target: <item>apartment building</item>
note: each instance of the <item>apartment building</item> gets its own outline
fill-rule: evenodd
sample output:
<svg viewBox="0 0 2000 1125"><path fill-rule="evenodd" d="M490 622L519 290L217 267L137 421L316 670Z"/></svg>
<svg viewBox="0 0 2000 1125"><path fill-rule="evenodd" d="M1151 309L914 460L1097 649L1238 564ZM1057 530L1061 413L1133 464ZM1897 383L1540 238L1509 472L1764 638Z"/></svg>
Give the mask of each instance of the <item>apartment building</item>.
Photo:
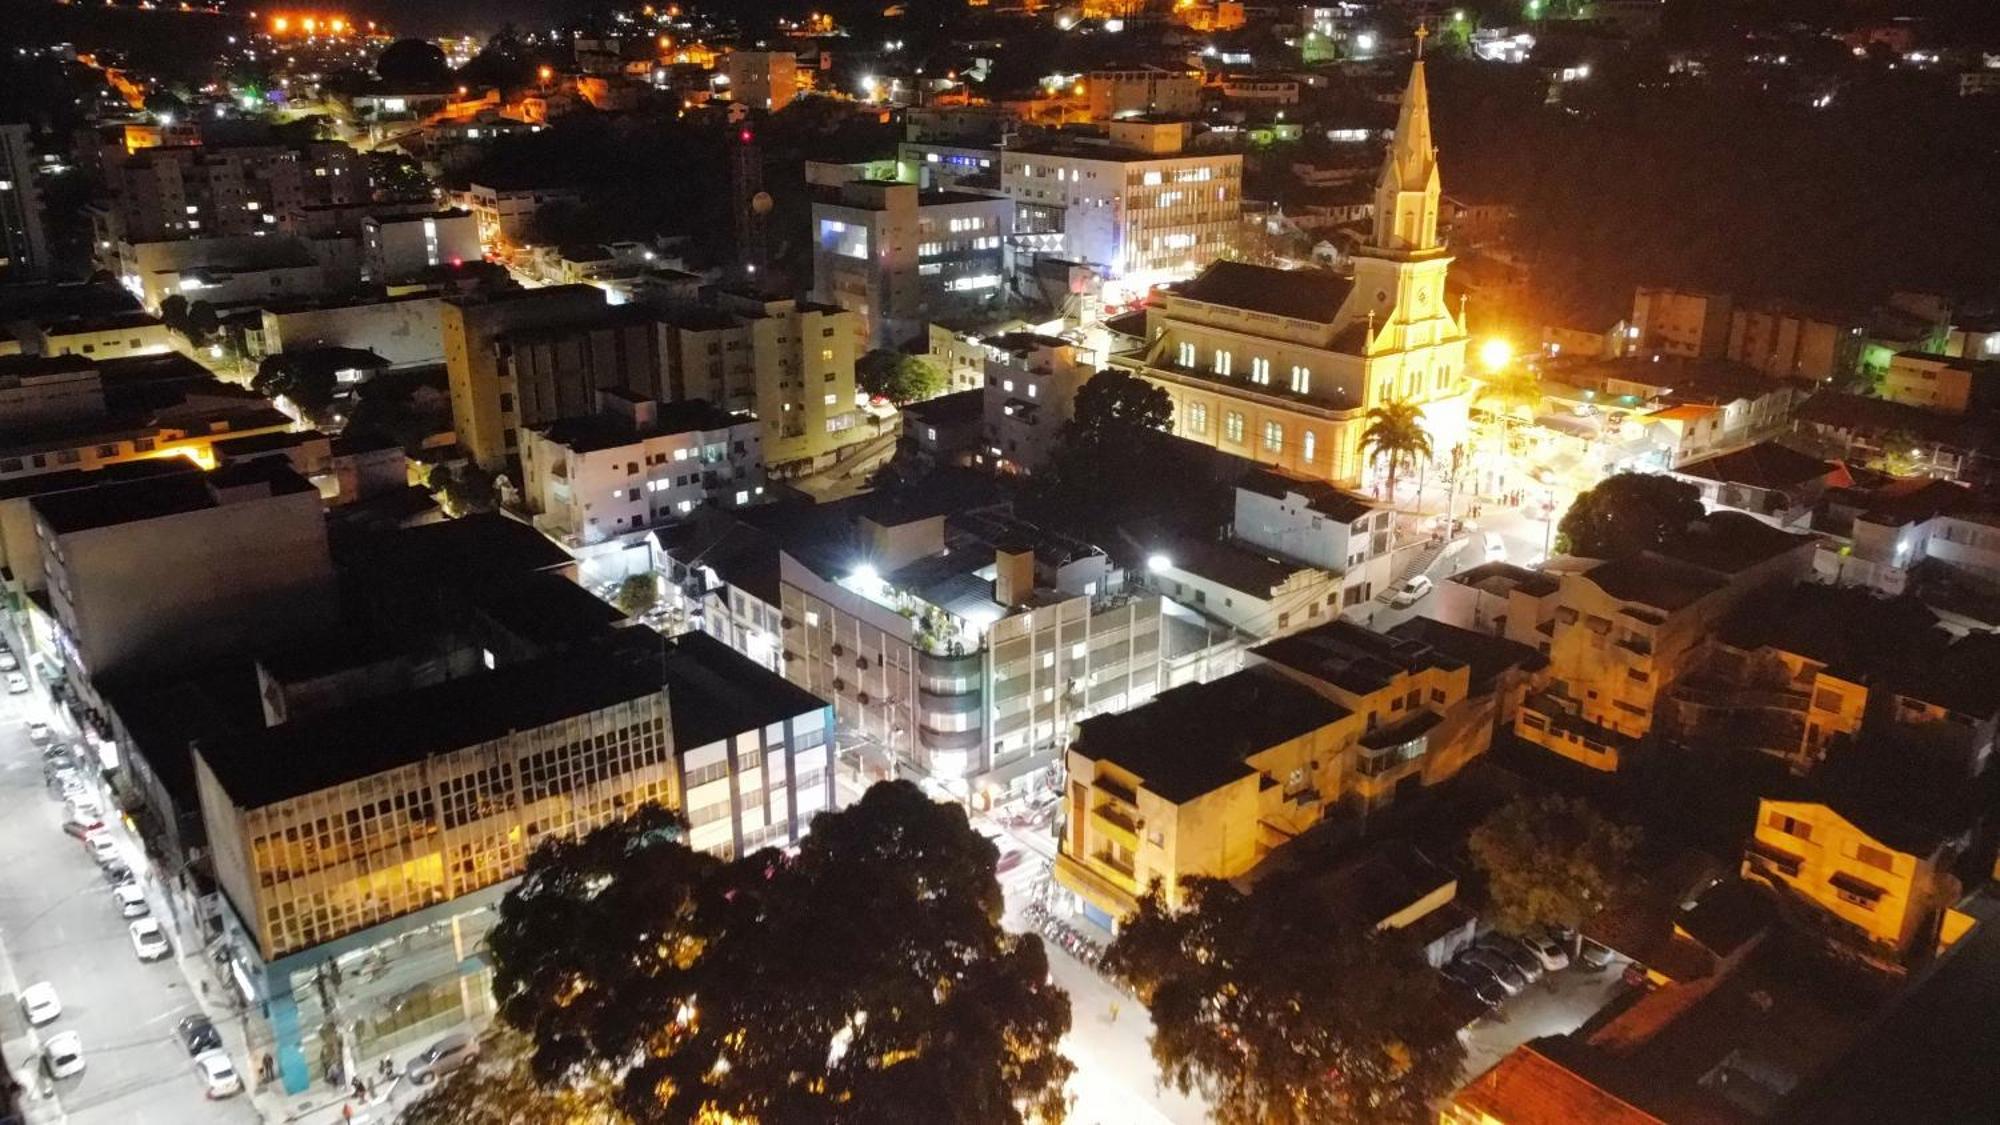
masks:
<svg viewBox="0 0 2000 1125"><path fill-rule="evenodd" d="M789 543L780 560L784 660L787 678L834 703L842 728L910 758L955 796L986 806L1038 787L1076 721L1093 714L1122 710L1150 698L1159 686L1163 626L1159 596L1131 590L1125 574L1094 548L1014 521L1004 510L936 496L917 501L885 496L856 507L853 537L819 545Z"/></svg>
<svg viewBox="0 0 2000 1125"><path fill-rule="evenodd" d="M1013 229L1013 201L1004 197L953 191L920 191L916 184L859 179L839 186L837 193L813 201L814 259L814 300L854 312L864 334L863 347L894 347L922 335L929 320L972 313L1003 296L1005 236Z"/></svg>
<svg viewBox="0 0 2000 1125"><path fill-rule="evenodd" d="M456 266L481 259L483 253L476 218L467 210L450 210L424 214L384 216L371 216L362 220L363 280L381 284L410 280L442 266Z"/></svg>
<svg viewBox="0 0 2000 1125"><path fill-rule="evenodd" d="M597 373L598 350L562 341L580 325L595 325L604 319L607 308L602 292L586 285L572 285L471 294L446 299L440 310L440 328L452 402L452 414L460 446L482 466L498 470L518 450L520 426L550 422L564 413L582 413L593 407L596 387L626 385L621 377ZM525 367L536 390L534 410L524 410L520 374ZM530 340L526 331L552 329L552 335ZM605 366L615 368L616 347ZM512 348L502 342L515 333ZM567 402L558 388L568 389Z"/></svg>
<svg viewBox="0 0 2000 1125"><path fill-rule="evenodd" d="M324 1055L376 1054L433 1037L442 1029L491 1014L489 969L476 951L531 850L545 838L577 837L651 802L680 808L682 795L660 639L632 632L600 644L404 692L367 698L195 747L194 773L225 924L225 952L242 1001L258 1014L286 1093L306 1091Z"/></svg>
<svg viewBox="0 0 2000 1125"><path fill-rule="evenodd" d="M1015 331L981 338L977 346L983 352L983 445L999 472L1032 473L1046 467L1067 422L1074 416L1074 403L1078 390L1098 371L1102 358L1095 350L1071 340L1025 331Z"/></svg>
<svg viewBox="0 0 2000 1125"><path fill-rule="evenodd" d="M165 353L173 349L170 334L162 320L134 307L129 311L86 314L26 322L14 326L16 338L25 354L45 356L80 356L96 359L112 359Z"/></svg>
<svg viewBox="0 0 2000 1125"><path fill-rule="evenodd" d="M663 576L663 603L682 612L693 625L763 668L782 674L781 639L780 545L771 535L718 510L697 508L688 518L654 531L656 572Z"/></svg>
<svg viewBox="0 0 2000 1125"><path fill-rule="evenodd" d="M1766 798L1758 802L1754 832L1747 843L1740 870L1744 878L1765 883L1796 905L1801 905L1840 937L1896 961L1922 947L1934 948L1942 913L1958 898L1962 887L1951 873L1952 864L1971 840L1969 827L1956 832L1940 828L1932 809L1891 807L1887 801L1856 792L1791 800Z"/></svg>
<svg viewBox="0 0 2000 1125"><path fill-rule="evenodd" d="M1814 312L1781 303L1757 307L1739 306L1731 311L1726 357L1749 366L1770 377L1819 384L1853 372L1858 364L1863 326L1854 318L1836 314Z"/></svg>
<svg viewBox="0 0 2000 1125"><path fill-rule="evenodd" d="M1105 121L1123 117L1150 115L1191 117L1200 113L1202 77L1198 71L1145 66L1126 69L1100 69L1087 72L1082 79L1089 116L1092 120Z"/></svg>
<svg viewBox="0 0 2000 1125"><path fill-rule="evenodd" d="M1987 388L1974 386L1981 378L2000 378L2000 371L1982 371L1980 364L1973 360L1908 350L1898 352L1891 357L1879 390L1880 398L1944 414L1964 415L1974 404L1976 394L1982 400L1993 393Z"/></svg>
<svg viewBox="0 0 2000 1125"><path fill-rule="evenodd" d="M536 213L542 207L551 203L577 203L581 198L574 189L552 185L496 184L471 183L458 197L456 204L471 211L476 218L481 245L489 252L500 252L520 244L531 232Z"/></svg>
<svg viewBox="0 0 2000 1125"><path fill-rule="evenodd" d="M1404 95L1397 130L1376 186L1374 231L1356 255L1352 277L1316 270L1287 271L1233 262L1214 262L1191 281L1157 293L1147 312L1147 336L1141 347L1112 359L1165 390L1174 403L1174 434L1301 476L1347 485L1358 483L1371 471L1359 442L1368 410L1392 401L1417 405L1435 447L1445 449L1465 436L1470 402L1463 309L1454 309L1445 292L1451 258L1436 234L1441 186L1431 135L1423 63L1416 62Z"/></svg>
<svg viewBox="0 0 2000 1125"><path fill-rule="evenodd" d="M1690 358L1718 358L1723 355L1731 336L1733 303L1728 294L1643 286L1636 289L1630 325L1637 329L1636 348L1641 356L1663 355Z"/></svg>
<svg viewBox="0 0 2000 1125"><path fill-rule="evenodd" d="M698 506L740 507L763 501L764 481L760 428L755 418L729 414L700 399L664 404L620 390L598 391L599 411L525 429L521 449L524 496L537 528L574 547L590 547L686 517Z"/></svg>
<svg viewBox="0 0 2000 1125"><path fill-rule="evenodd" d="M1613 772L1653 729L1658 699L1689 669L1704 640L1744 601L1789 587L1810 569L1814 544L1810 537L1782 532L1742 513L1716 512L1694 525L1686 542L1669 553L1647 552L1561 574L1548 637L1549 683L1524 701L1514 726L1518 737L1596 769Z"/></svg>
<svg viewBox="0 0 2000 1125"><path fill-rule="evenodd" d="M1327 610L1364 622L1372 613L1376 594L1388 589L1393 581L1394 513L1385 505L1361 495L1336 488L1323 481L1297 477L1274 470L1262 469L1247 473L1235 489L1231 534L1235 540L1276 556L1304 563L1334 575L1339 597Z"/></svg>
<svg viewBox="0 0 2000 1125"><path fill-rule="evenodd" d="M42 203L35 179L35 159L29 126L22 124L0 124L0 277L14 283L45 278L53 266L48 247Z"/></svg>
<svg viewBox="0 0 2000 1125"><path fill-rule="evenodd" d="M721 83L731 100L750 107L776 113L787 107L798 94L797 61L791 51L733 51L721 58Z"/></svg>
<svg viewBox="0 0 2000 1125"><path fill-rule="evenodd" d="M1236 153L1191 153L1184 150L1187 124L1116 120L1105 126L1102 138L1059 134L1002 150L999 169L1001 191L1014 200L1017 252L1039 253L1086 264L1137 294L1157 282L1190 276L1230 246L1241 220L1242 157Z"/></svg>
<svg viewBox="0 0 2000 1125"><path fill-rule="evenodd" d="M355 204L370 199L370 178L365 156L342 142L315 142L297 146L274 144L232 146L198 145L149 147L133 151L115 163L108 185L111 195L94 213L99 251L119 241L144 242L219 235L240 236L268 232L300 216L307 206Z"/></svg>
<svg viewBox="0 0 2000 1125"><path fill-rule="evenodd" d="M253 357L328 347L372 351L394 368L443 364L445 359L441 327L442 297L426 292L381 299L340 299L268 303L262 307L260 329L246 335L247 352Z"/></svg>

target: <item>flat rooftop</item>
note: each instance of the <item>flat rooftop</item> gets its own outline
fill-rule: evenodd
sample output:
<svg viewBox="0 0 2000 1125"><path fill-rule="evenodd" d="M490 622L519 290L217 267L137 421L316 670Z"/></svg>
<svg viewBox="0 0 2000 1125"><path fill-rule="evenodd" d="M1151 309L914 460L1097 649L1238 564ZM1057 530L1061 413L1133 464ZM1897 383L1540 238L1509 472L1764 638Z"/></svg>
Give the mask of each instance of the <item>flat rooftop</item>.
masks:
<svg viewBox="0 0 2000 1125"><path fill-rule="evenodd" d="M631 417L605 412L559 420L539 428L539 432L549 441L578 453L587 453L622 447L649 439L693 432L726 431L736 425L755 425L755 419L746 414L732 414L700 398L670 403L657 404L654 422L635 426Z"/></svg>
<svg viewBox="0 0 2000 1125"><path fill-rule="evenodd" d="M264 460L236 466L227 466L199 475L168 475L42 495L30 502L38 515L55 533L68 534L219 507L232 501L221 490L244 488L262 489L265 497L315 492L316 488L285 464Z"/></svg>
<svg viewBox="0 0 2000 1125"><path fill-rule="evenodd" d="M692 631L667 641L664 667L676 749L681 753L736 735L828 708L831 704L701 631ZM830 744L834 735L829 722L826 738Z"/></svg>
<svg viewBox="0 0 2000 1125"><path fill-rule="evenodd" d="M1466 663L1419 638L1379 633L1348 621L1337 620L1262 644L1251 650L1252 655L1320 680L1356 695L1366 695L1389 686L1398 675L1436 668L1454 670Z"/></svg>

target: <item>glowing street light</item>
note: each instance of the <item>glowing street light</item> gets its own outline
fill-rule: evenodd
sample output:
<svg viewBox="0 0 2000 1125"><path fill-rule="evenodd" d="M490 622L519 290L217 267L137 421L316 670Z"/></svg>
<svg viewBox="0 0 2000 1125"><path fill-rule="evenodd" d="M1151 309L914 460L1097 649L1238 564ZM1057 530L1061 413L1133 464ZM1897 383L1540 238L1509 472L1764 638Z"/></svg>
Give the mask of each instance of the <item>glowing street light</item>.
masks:
<svg viewBox="0 0 2000 1125"><path fill-rule="evenodd" d="M1484 341L1479 348L1479 358L1482 365L1487 371L1497 371L1506 366L1513 357L1513 347L1507 340L1496 337Z"/></svg>
<svg viewBox="0 0 2000 1125"><path fill-rule="evenodd" d="M1170 557L1163 553L1155 553L1148 556L1147 565L1149 571L1156 574L1163 573L1173 565Z"/></svg>

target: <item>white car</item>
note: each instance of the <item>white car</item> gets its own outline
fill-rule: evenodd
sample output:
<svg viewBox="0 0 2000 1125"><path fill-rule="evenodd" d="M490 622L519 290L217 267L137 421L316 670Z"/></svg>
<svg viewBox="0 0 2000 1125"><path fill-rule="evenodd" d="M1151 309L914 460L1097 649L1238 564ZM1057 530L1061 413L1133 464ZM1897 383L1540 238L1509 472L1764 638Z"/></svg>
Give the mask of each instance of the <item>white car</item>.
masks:
<svg viewBox="0 0 2000 1125"><path fill-rule="evenodd" d="M1401 608L1413 605L1433 590L1432 579L1420 574L1412 576L1393 588L1390 603L1394 607Z"/></svg>
<svg viewBox="0 0 2000 1125"><path fill-rule="evenodd" d="M31 742L38 746L44 745L52 741L53 733L48 723L38 721L31 721L27 727L28 732Z"/></svg>
<svg viewBox="0 0 2000 1125"><path fill-rule="evenodd" d="M19 662L10 649L0 649L0 671L16 671L19 667Z"/></svg>
<svg viewBox="0 0 2000 1125"><path fill-rule="evenodd" d="M1487 562L1504 562L1507 558L1507 551L1504 541L1496 536L1490 534L1485 538L1484 549L1484 557Z"/></svg>
<svg viewBox="0 0 2000 1125"><path fill-rule="evenodd" d="M25 1015L31 1025L38 1026L51 1022L60 1016L62 1010L58 995L52 984L45 981L32 984L21 993L20 1002Z"/></svg>
<svg viewBox="0 0 2000 1125"><path fill-rule="evenodd" d="M123 883L113 889L114 898L118 906L122 917L134 918L150 914L150 906L143 890L135 883Z"/></svg>
<svg viewBox="0 0 2000 1125"><path fill-rule="evenodd" d="M1550 935L1540 931L1531 931L1519 938L1520 943L1537 956L1548 971L1559 971L1568 967L1570 963L1570 957L1563 945Z"/></svg>
<svg viewBox="0 0 2000 1125"><path fill-rule="evenodd" d="M94 859L101 865L111 862L118 858L118 850L116 842L108 832L100 830L87 836L84 843Z"/></svg>
<svg viewBox="0 0 2000 1125"><path fill-rule="evenodd" d="M69 819L84 823L101 823L103 819L103 810L95 797L86 792L79 792L74 795L67 796L67 811Z"/></svg>
<svg viewBox="0 0 2000 1125"><path fill-rule="evenodd" d="M11 694L19 694L26 693L29 689L29 684L25 676L16 671L6 673L6 683L7 691Z"/></svg>
<svg viewBox="0 0 2000 1125"><path fill-rule="evenodd" d="M76 1032L63 1032L51 1037L44 1046L44 1064L51 1077L59 1079L81 1073L85 1066L80 1037Z"/></svg>
<svg viewBox="0 0 2000 1125"><path fill-rule="evenodd" d="M211 1100L227 1097L242 1092L243 1084L240 1075L235 1071L227 1054L220 1050L211 1050L198 1056L194 1063L196 1071L204 1083L206 1096Z"/></svg>
<svg viewBox="0 0 2000 1125"><path fill-rule="evenodd" d="M171 955L172 948L159 922L151 917L145 917L131 923L129 927L132 946L141 961L150 961L160 959Z"/></svg>

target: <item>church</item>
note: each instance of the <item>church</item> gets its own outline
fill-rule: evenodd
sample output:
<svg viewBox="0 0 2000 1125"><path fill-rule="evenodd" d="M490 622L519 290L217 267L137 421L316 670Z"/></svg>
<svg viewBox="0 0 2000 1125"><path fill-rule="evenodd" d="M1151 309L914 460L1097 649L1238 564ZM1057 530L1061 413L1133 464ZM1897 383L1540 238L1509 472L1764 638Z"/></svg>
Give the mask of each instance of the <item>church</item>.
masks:
<svg viewBox="0 0 2000 1125"><path fill-rule="evenodd" d="M1395 134L1375 188L1372 235L1356 255L1352 277L1319 270L1287 270L1226 261L1215 262L1190 281L1156 290L1147 311L1144 345L1110 360L1165 390L1173 401L1172 433L1240 456L1348 488L1377 476L1360 444L1370 409L1395 401L1418 405L1438 456L1465 439L1471 397L1463 298L1448 288L1449 255L1437 235L1442 186L1430 125L1424 64L1420 56L1412 67Z"/></svg>

